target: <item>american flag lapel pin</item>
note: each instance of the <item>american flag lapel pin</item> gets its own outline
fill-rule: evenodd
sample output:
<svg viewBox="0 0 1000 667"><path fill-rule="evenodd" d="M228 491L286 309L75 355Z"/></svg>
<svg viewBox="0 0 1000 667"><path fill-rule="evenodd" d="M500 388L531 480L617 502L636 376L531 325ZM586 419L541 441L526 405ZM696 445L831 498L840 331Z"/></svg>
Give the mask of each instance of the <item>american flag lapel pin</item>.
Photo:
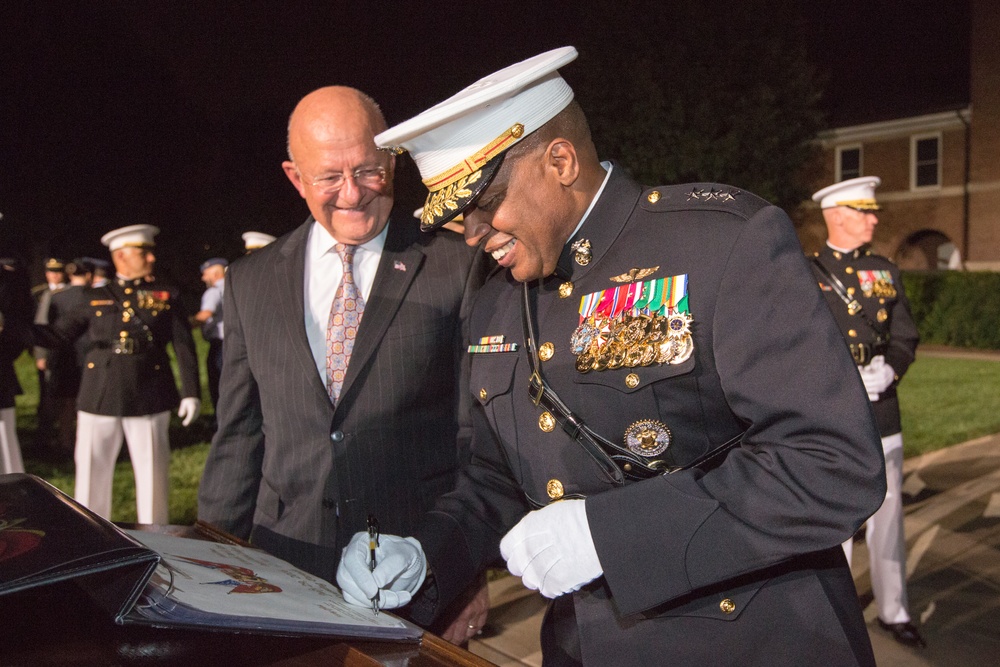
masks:
<svg viewBox="0 0 1000 667"><path fill-rule="evenodd" d="M402 262L398 260L394 260L394 269L397 270L406 272L406 265Z"/></svg>

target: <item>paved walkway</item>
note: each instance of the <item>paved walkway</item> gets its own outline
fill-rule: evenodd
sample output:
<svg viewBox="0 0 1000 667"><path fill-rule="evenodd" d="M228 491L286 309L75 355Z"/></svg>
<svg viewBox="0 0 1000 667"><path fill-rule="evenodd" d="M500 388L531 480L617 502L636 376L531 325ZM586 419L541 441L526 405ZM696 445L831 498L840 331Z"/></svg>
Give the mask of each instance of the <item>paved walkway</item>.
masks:
<svg viewBox="0 0 1000 667"><path fill-rule="evenodd" d="M1000 663L1000 504L1000 435L993 435L906 460L904 467L905 528L907 537L910 610L929 646L925 649L912 649L899 645L876 625L868 569L868 555L863 540L856 542L853 559L855 580L868 622L878 664L882 667L918 667L927 665L976 666ZM519 580L509 576L491 583L493 606L489 621L496 634L471 642L470 650L502 667L542 664L538 636L545 601L538 595L521 587Z"/></svg>

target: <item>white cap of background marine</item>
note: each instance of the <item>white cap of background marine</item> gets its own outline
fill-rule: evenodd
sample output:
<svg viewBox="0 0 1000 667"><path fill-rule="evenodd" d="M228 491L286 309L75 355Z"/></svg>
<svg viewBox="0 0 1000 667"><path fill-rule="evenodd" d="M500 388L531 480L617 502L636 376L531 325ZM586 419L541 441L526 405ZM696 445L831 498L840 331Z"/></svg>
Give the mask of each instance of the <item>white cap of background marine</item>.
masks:
<svg viewBox="0 0 1000 667"><path fill-rule="evenodd" d="M863 176L833 184L818 191L812 195L813 201L819 202L822 209L844 206L864 212L873 212L881 210L875 198L875 188L880 185L881 179L876 176Z"/></svg>

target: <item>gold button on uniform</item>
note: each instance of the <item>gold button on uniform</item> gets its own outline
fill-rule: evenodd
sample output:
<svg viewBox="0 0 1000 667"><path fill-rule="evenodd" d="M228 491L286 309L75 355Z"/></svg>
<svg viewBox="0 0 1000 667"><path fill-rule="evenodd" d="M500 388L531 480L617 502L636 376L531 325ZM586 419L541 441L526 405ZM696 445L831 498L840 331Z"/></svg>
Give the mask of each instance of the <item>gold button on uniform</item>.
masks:
<svg viewBox="0 0 1000 667"><path fill-rule="evenodd" d="M854 272L854 268L849 266L845 268L845 273L849 274L853 274Z"/></svg>
<svg viewBox="0 0 1000 667"><path fill-rule="evenodd" d="M558 289L558 293L560 298L565 298L569 297L572 293L574 287L572 282L567 281L560 284Z"/></svg>
<svg viewBox="0 0 1000 667"><path fill-rule="evenodd" d="M547 482L547 495L553 500L557 500L563 497L564 493L564 488L561 482L557 479L552 479Z"/></svg>
<svg viewBox="0 0 1000 667"><path fill-rule="evenodd" d="M538 356L541 361L547 361L553 357L554 351L554 347L553 343L549 342L544 342L540 347L538 351Z"/></svg>
<svg viewBox="0 0 1000 667"><path fill-rule="evenodd" d="M130 301L126 300L124 302L123 300L122 306L126 308L130 307Z"/></svg>
<svg viewBox="0 0 1000 667"><path fill-rule="evenodd" d="M856 338L858 334L857 334L856 330L850 329L848 332L848 336L852 338Z"/></svg>
<svg viewBox="0 0 1000 667"><path fill-rule="evenodd" d="M95 365L93 362L89 362L87 365L87 366L88 369L92 369L96 366Z"/></svg>
<svg viewBox="0 0 1000 667"><path fill-rule="evenodd" d="M855 288L854 287L850 287L846 289L848 296L853 296L855 292Z"/></svg>
<svg viewBox="0 0 1000 667"><path fill-rule="evenodd" d="M544 432L548 433L554 430L556 423L555 418L547 410L540 415L538 420L539 428Z"/></svg>
<svg viewBox="0 0 1000 667"><path fill-rule="evenodd" d="M481 388L479 392L479 396L481 400L486 400L488 396L488 392L485 388Z"/></svg>
<svg viewBox="0 0 1000 667"><path fill-rule="evenodd" d="M102 311L98 310L94 312L96 317L101 317L102 315Z"/></svg>
<svg viewBox="0 0 1000 667"><path fill-rule="evenodd" d="M639 385L640 380L638 375L634 373L629 373L625 379L625 383L628 388L634 388Z"/></svg>
<svg viewBox="0 0 1000 667"><path fill-rule="evenodd" d="M651 191L647 197L649 203L656 203L660 198L660 193L657 190Z"/></svg>
<svg viewBox="0 0 1000 667"><path fill-rule="evenodd" d="M133 290L130 288L125 288L124 293L127 294L131 294Z"/></svg>
<svg viewBox="0 0 1000 667"><path fill-rule="evenodd" d="M726 614L730 614L734 612L736 608L735 603L731 599L727 598L721 601L719 605L722 612Z"/></svg>

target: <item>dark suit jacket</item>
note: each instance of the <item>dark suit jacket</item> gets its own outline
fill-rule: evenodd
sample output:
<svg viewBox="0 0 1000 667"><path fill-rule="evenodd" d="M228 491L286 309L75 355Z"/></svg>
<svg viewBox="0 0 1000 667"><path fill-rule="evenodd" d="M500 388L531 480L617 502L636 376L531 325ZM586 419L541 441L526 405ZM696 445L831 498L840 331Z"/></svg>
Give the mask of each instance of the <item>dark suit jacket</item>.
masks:
<svg viewBox="0 0 1000 667"><path fill-rule="evenodd" d="M199 490L199 516L323 578L333 581L341 550L355 531L364 530L367 514L376 514L384 533L409 534L436 497L453 488L458 463L468 450L469 427L459 428L462 323L472 291L482 283L482 254L466 246L461 236L452 233L422 234L413 220L391 221L371 294L368 298L338 405L334 409L310 351L304 325L304 263L311 220L265 248L235 262L228 270L224 302L226 327L218 425Z"/></svg>
<svg viewBox="0 0 1000 667"><path fill-rule="evenodd" d="M692 470L621 485L609 477L561 427L547 432L528 391L529 368L524 351L472 355L470 386L477 400L471 465L462 473L456 491L444 497L417 536L426 550L442 605L467 586L473 575L498 557L498 541L533 505L550 503L550 481L559 480L566 495L585 495L589 524L604 575L561 601L545 625L564 646L579 638L585 665L736 665L873 664L871 649L851 576L839 546L880 505L885 492L884 463L872 416L856 369L809 270L786 214L748 193L714 183L645 189L624 176L618 167L575 239L589 239L594 257L585 267L577 264L568 248L559 262L561 275L549 277L538 288L538 344L552 343L555 352L541 364L543 374L569 408L598 433L620 445L629 426L642 419L665 423L674 437L665 455L684 465L745 430L742 445L708 473ZM579 372L569 340L580 322L581 297L615 287L633 269L654 269L648 280L687 274L693 354L684 362ZM503 270L480 291L470 324L470 339L504 335L507 341L521 340L520 287ZM560 295L562 283L573 284L570 297Z"/></svg>

